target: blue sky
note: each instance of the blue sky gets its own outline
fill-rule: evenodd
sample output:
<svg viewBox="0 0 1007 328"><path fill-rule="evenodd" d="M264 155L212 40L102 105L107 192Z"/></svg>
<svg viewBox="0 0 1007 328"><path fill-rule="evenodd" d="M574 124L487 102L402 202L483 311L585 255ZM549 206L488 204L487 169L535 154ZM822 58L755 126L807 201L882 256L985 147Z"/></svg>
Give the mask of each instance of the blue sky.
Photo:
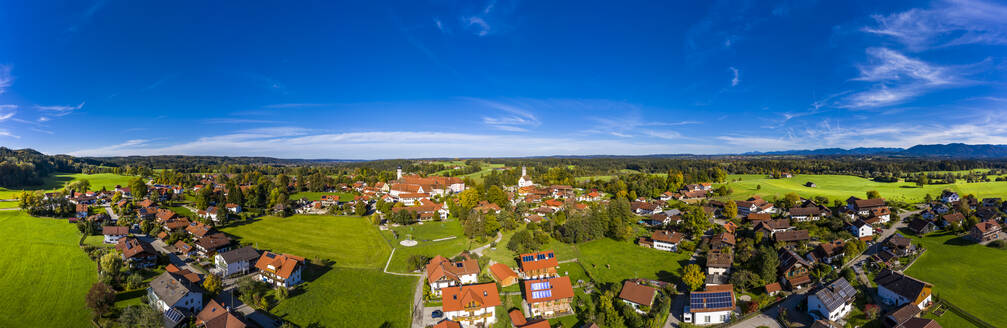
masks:
<svg viewBox="0 0 1007 328"><path fill-rule="evenodd" d="M351 159L588 154L709 154L832 147L887 146L901 147L931 143L1007 143L1007 3L971 0L922 2L822 1L692 1L670 2L461 1L345 2L314 1L241 3L190 1L156 3L107 1L0 3L0 143L8 147L91 156L169 154L271 156L289 158L344 158Z"/></svg>

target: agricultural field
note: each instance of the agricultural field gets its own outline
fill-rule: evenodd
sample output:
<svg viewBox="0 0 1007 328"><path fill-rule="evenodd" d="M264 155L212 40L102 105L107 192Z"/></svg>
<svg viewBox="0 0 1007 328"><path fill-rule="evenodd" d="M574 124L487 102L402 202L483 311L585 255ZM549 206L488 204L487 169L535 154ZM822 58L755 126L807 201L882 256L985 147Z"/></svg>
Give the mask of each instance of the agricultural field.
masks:
<svg viewBox="0 0 1007 328"><path fill-rule="evenodd" d="M1007 278L1007 251L971 243L961 237L945 233L934 233L922 238L913 237L915 241L921 242L928 250L905 272L909 275L933 284L935 293L983 320L992 323L1007 322L1007 313L990 304L1007 304L1007 285L1000 283Z"/></svg>
<svg viewBox="0 0 1007 328"><path fill-rule="evenodd" d="M132 177L123 175L104 173L106 174L90 174L68 173L58 173L43 179L44 183L38 186L27 186L23 188L14 188L10 189L4 188L0 188L0 199L13 199L24 190L32 190L51 191L62 188L66 183L80 179L88 179L92 190L100 190L104 187L109 190L114 189L115 185L126 185Z"/></svg>
<svg viewBox="0 0 1007 328"><path fill-rule="evenodd" d="M415 285L420 277L388 275L379 269L327 268L316 268L305 271L305 283L286 300L277 305L271 312L301 327L326 326L333 324L350 327L384 327L409 328L411 321L411 309Z"/></svg>
<svg viewBox="0 0 1007 328"><path fill-rule="evenodd" d="M319 257L336 261L335 266L353 268L377 268L384 264L390 251L388 244L381 237L376 228L369 223L365 218L349 216L295 215L287 218L268 216L255 219L247 223L240 223L219 229L223 232L237 237L242 244L250 244L261 250L268 250L302 256L308 259Z"/></svg>
<svg viewBox="0 0 1007 328"><path fill-rule="evenodd" d="M493 169L502 168L506 165L503 164L480 163L481 169L480 171L468 174L457 176L460 178L470 178L477 182L482 182L483 176L488 175Z"/></svg>
<svg viewBox="0 0 1007 328"><path fill-rule="evenodd" d="M299 192L290 195L288 199L294 200L304 198L308 199L310 201L316 201L320 200L322 195L339 195L341 201L352 201L355 195L353 193L345 192Z"/></svg>
<svg viewBox="0 0 1007 328"><path fill-rule="evenodd" d="M753 195L759 195L770 200L794 192L804 197L824 196L833 199L844 200L850 196L865 197L866 191L877 190L885 199L907 202L921 202L927 193L936 198L945 189L950 189L963 195L972 194L979 198L992 196L1001 197L1007 194L1007 181L995 182L970 183L960 182L953 184L927 185L920 188L913 183L901 182L888 183L876 182L855 176L835 175L797 175L792 178L780 179L771 179L763 175L733 175L728 175L726 186L733 188L734 193L728 197L734 199L745 199ZM814 189L803 185L809 181L817 184Z"/></svg>
<svg viewBox="0 0 1007 328"><path fill-rule="evenodd" d="M0 267L5 268L0 281L0 289L6 294L0 301L0 327L90 327L90 312L84 305L85 296L93 283L97 281L96 266L77 245L80 236L75 226L63 220L31 217L18 211L2 211L0 215L0 231L5 237L0 240L0 248L5 250L0 256Z"/></svg>

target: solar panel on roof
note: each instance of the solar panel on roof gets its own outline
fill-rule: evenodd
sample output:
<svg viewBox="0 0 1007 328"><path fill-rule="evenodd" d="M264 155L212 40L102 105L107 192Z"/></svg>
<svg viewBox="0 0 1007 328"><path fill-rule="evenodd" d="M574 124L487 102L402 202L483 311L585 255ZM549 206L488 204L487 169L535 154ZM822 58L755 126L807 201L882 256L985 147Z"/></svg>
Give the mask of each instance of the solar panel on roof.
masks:
<svg viewBox="0 0 1007 328"><path fill-rule="evenodd" d="M537 257L538 260L541 260L546 259L546 255L544 254L538 254Z"/></svg>
<svg viewBox="0 0 1007 328"><path fill-rule="evenodd" d="M553 258L554 256L555 255L551 252L549 253L548 254L548 258Z"/></svg>
<svg viewBox="0 0 1007 328"><path fill-rule="evenodd" d="M522 261L527 262L533 261L534 259L534 257L532 256L523 256L522 259Z"/></svg>
<svg viewBox="0 0 1007 328"><path fill-rule="evenodd" d="M542 290L538 291L533 291L532 294L532 298L534 299L538 299L551 297L551 290Z"/></svg>
<svg viewBox="0 0 1007 328"><path fill-rule="evenodd" d="M545 280L545 282L532 283L530 288L534 291L546 289L550 289L551 287L549 282Z"/></svg>

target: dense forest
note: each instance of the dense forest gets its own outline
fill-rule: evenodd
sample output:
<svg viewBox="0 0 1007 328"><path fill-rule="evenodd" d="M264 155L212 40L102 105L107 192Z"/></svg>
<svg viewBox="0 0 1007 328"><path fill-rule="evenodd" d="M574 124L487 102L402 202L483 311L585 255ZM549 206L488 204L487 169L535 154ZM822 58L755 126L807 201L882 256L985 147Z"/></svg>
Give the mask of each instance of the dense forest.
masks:
<svg viewBox="0 0 1007 328"><path fill-rule="evenodd" d="M12 150L4 147L0 147L0 187L24 186L29 185L39 185L43 183L43 178L54 172L79 172L84 165L73 157L65 155L49 156L31 149Z"/></svg>

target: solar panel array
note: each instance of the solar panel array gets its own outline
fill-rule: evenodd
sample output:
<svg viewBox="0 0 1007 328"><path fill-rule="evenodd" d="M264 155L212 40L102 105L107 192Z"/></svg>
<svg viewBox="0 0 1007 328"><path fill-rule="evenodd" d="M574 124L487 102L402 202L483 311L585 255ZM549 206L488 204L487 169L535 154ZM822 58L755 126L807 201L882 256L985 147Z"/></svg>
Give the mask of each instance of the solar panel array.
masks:
<svg viewBox="0 0 1007 328"><path fill-rule="evenodd" d="M690 294L690 307L697 310L727 308L731 308L733 303L733 296L731 292L700 292Z"/></svg>
<svg viewBox="0 0 1007 328"><path fill-rule="evenodd" d="M531 290L535 291L539 290L550 289L551 287L549 281L533 283L531 283Z"/></svg>
<svg viewBox="0 0 1007 328"><path fill-rule="evenodd" d="M183 315L182 313L177 310L173 308L169 308L167 312L165 314L166 317L173 322L178 322L182 319Z"/></svg>
<svg viewBox="0 0 1007 328"><path fill-rule="evenodd" d="M527 256L523 256L522 259L523 262L527 262L534 261L534 256L530 256L531 255Z"/></svg>
<svg viewBox="0 0 1007 328"><path fill-rule="evenodd" d="M536 291L532 291L532 298L535 299L539 299L551 297L551 290L540 290Z"/></svg>

